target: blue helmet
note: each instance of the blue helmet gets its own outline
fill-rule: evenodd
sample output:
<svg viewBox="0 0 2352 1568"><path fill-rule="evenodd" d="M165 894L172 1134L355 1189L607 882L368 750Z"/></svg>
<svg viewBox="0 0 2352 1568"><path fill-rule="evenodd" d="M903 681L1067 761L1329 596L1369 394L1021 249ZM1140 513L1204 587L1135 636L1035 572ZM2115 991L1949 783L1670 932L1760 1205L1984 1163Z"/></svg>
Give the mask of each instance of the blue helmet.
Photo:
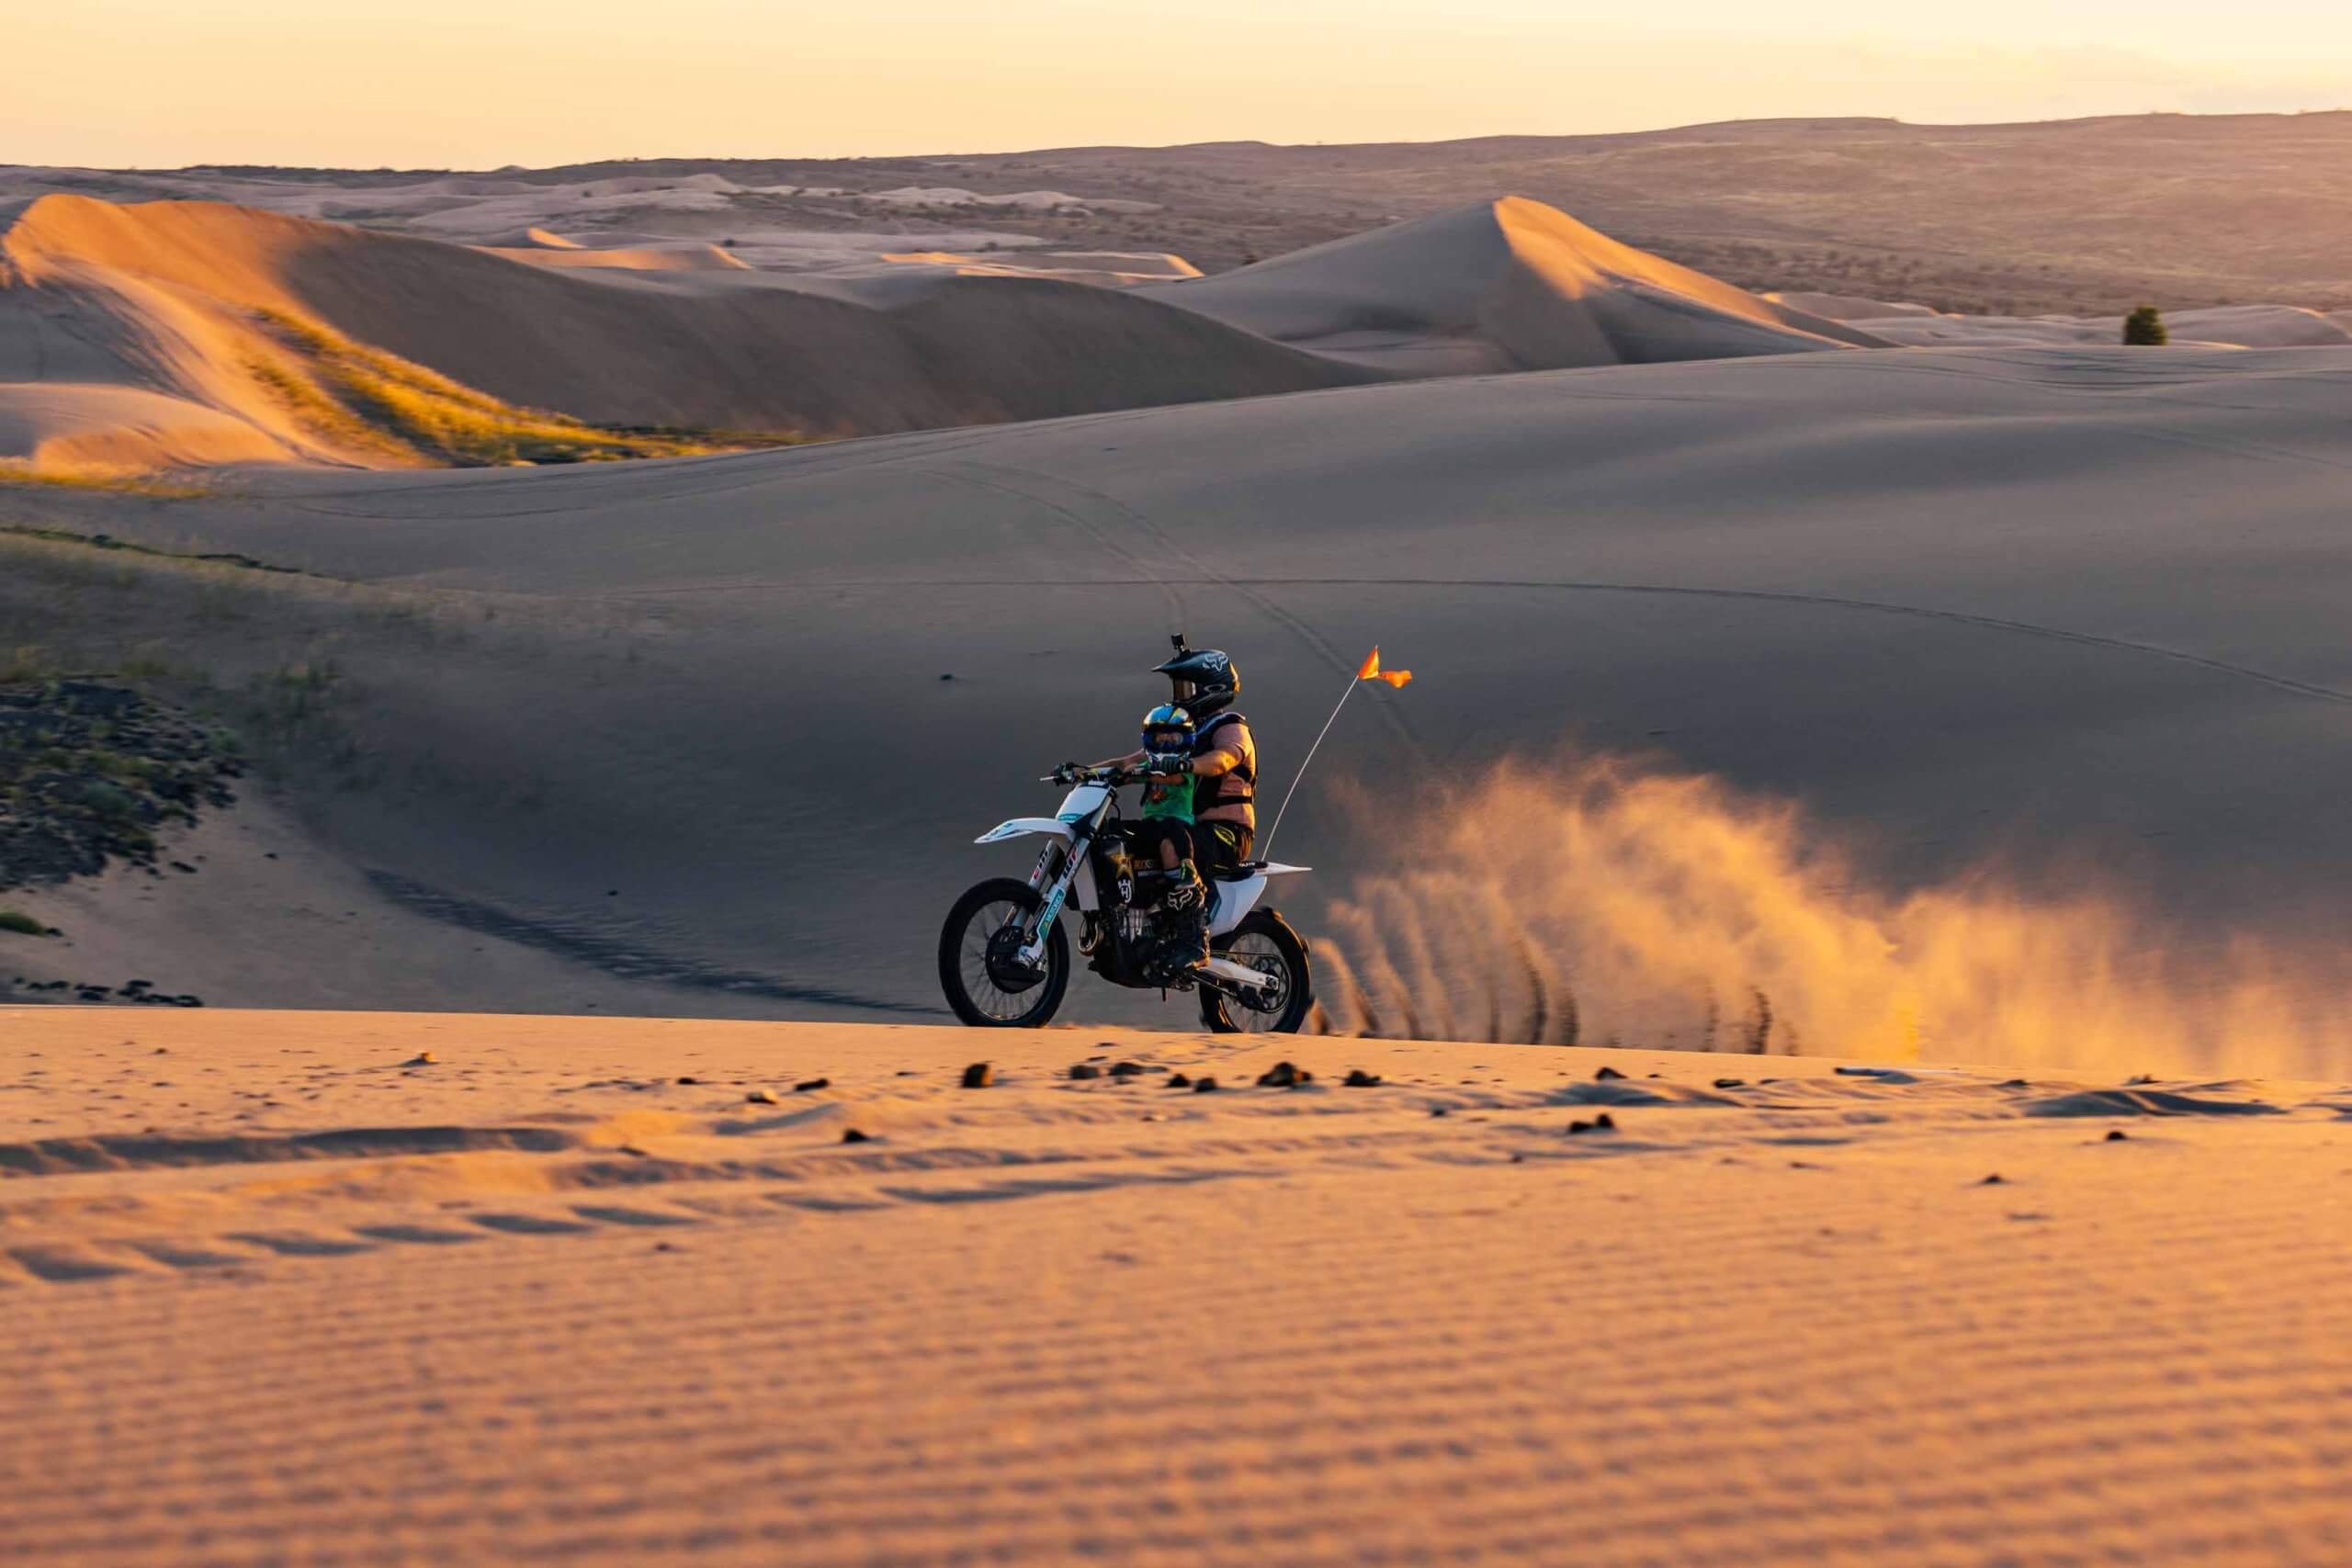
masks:
<svg viewBox="0 0 2352 1568"><path fill-rule="evenodd" d="M1154 772L1174 772L1179 764L1190 761L1196 732L1193 716L1184 707L1165 703L1148 711L1141 724L1141 748Z"/></svg>

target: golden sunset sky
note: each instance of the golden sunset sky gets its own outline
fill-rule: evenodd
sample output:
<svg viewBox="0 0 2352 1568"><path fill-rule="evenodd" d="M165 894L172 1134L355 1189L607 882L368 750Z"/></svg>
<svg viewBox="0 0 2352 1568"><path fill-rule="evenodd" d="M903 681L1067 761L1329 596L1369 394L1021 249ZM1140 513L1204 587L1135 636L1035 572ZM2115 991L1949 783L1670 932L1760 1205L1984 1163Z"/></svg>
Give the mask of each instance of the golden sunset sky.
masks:
<svg viewBox="0 0 2352 1568"><path fill-rule="evenodd" d="M2352 8L2335 0L2255 0L2222 8L2174 0L1979 0L1964 6L1908 8L1855 0L1798 0L1776 9L1719 0L1604 9L1552 0L1192 0L1171 6L956 0L424 0L369 5L260 0L0 0L10 81L0 99L0 162L157 166L214 162L465 167L652 155L842 155L1236 139L1346 141L1635 130L1730 118L1874 114L1931 123L2152 111L2293 110L2352 106Z"/></svg>

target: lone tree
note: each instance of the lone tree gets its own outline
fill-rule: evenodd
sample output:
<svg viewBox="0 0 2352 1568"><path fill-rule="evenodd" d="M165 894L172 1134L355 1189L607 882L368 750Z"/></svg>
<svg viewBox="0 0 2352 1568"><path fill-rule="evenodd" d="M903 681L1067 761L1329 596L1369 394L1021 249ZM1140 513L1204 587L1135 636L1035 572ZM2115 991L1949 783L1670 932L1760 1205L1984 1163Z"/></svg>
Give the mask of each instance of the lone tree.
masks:
<svg viewBox="0 0 2352 1568"><path fill-rule="evenodd" d="M2121 340L2126 346L2161 346L2168 344L2168 333L2158 309L2153 305L2142 304L2124 317Z"/></svg>

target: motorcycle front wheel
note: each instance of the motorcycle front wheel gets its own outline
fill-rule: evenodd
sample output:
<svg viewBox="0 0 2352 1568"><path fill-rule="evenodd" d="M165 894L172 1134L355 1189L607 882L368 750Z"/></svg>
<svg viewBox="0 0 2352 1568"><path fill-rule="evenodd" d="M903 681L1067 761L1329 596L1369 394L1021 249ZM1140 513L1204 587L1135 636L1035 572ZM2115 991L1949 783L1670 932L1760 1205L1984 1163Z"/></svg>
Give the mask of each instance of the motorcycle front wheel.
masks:
<svg viewBox="0 0 2352 1568"><path fill-rule="evenodd" d="M964 1023L976 1027L1037 1028L1048 1023L1061 1003L1070 977L1071 959L1067 935L1058 918L1047 931L1040 965L1024 965L1018 956L1028 925L1042 906L1042 896L1024 882L1001 877L982 882L966 892L954 905L942 930L938 954L940 978L948 1006Z"/></svg>
<svg viewBox="0 0 2352 1568"><path fill-rule="evenodd" d="M1297 1032L1307 1015L1313 1001L1310 965L1306 943L1280 915L1271 910L1257 910L1245 917L1234 930L1211 942L1213 956L1229 959L1274 976L1274 985L1243 995L1229 995L1203 985L1198 991L1203 1024L1213 1032Z"/></svg>

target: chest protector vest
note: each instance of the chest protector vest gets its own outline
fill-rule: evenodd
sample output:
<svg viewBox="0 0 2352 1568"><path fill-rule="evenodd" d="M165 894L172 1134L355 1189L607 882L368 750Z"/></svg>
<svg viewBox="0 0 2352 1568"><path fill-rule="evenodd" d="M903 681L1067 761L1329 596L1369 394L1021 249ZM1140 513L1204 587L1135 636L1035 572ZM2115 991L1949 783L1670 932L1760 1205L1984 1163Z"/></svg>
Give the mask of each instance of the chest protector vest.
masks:
<svg viewBox="0 0 2352 1568"><path fill-rule="evenodd" d="M1229 712L1211 716L1196 732L1193 754L1196 757L1220 750L1235 750L1242 760L1237 768L1213 778L1202 777L1195 784L1193 808L1196 815L1215 807L1248 804L1253 801L1257 756L1254 742L1244 715Z"/></svg>

